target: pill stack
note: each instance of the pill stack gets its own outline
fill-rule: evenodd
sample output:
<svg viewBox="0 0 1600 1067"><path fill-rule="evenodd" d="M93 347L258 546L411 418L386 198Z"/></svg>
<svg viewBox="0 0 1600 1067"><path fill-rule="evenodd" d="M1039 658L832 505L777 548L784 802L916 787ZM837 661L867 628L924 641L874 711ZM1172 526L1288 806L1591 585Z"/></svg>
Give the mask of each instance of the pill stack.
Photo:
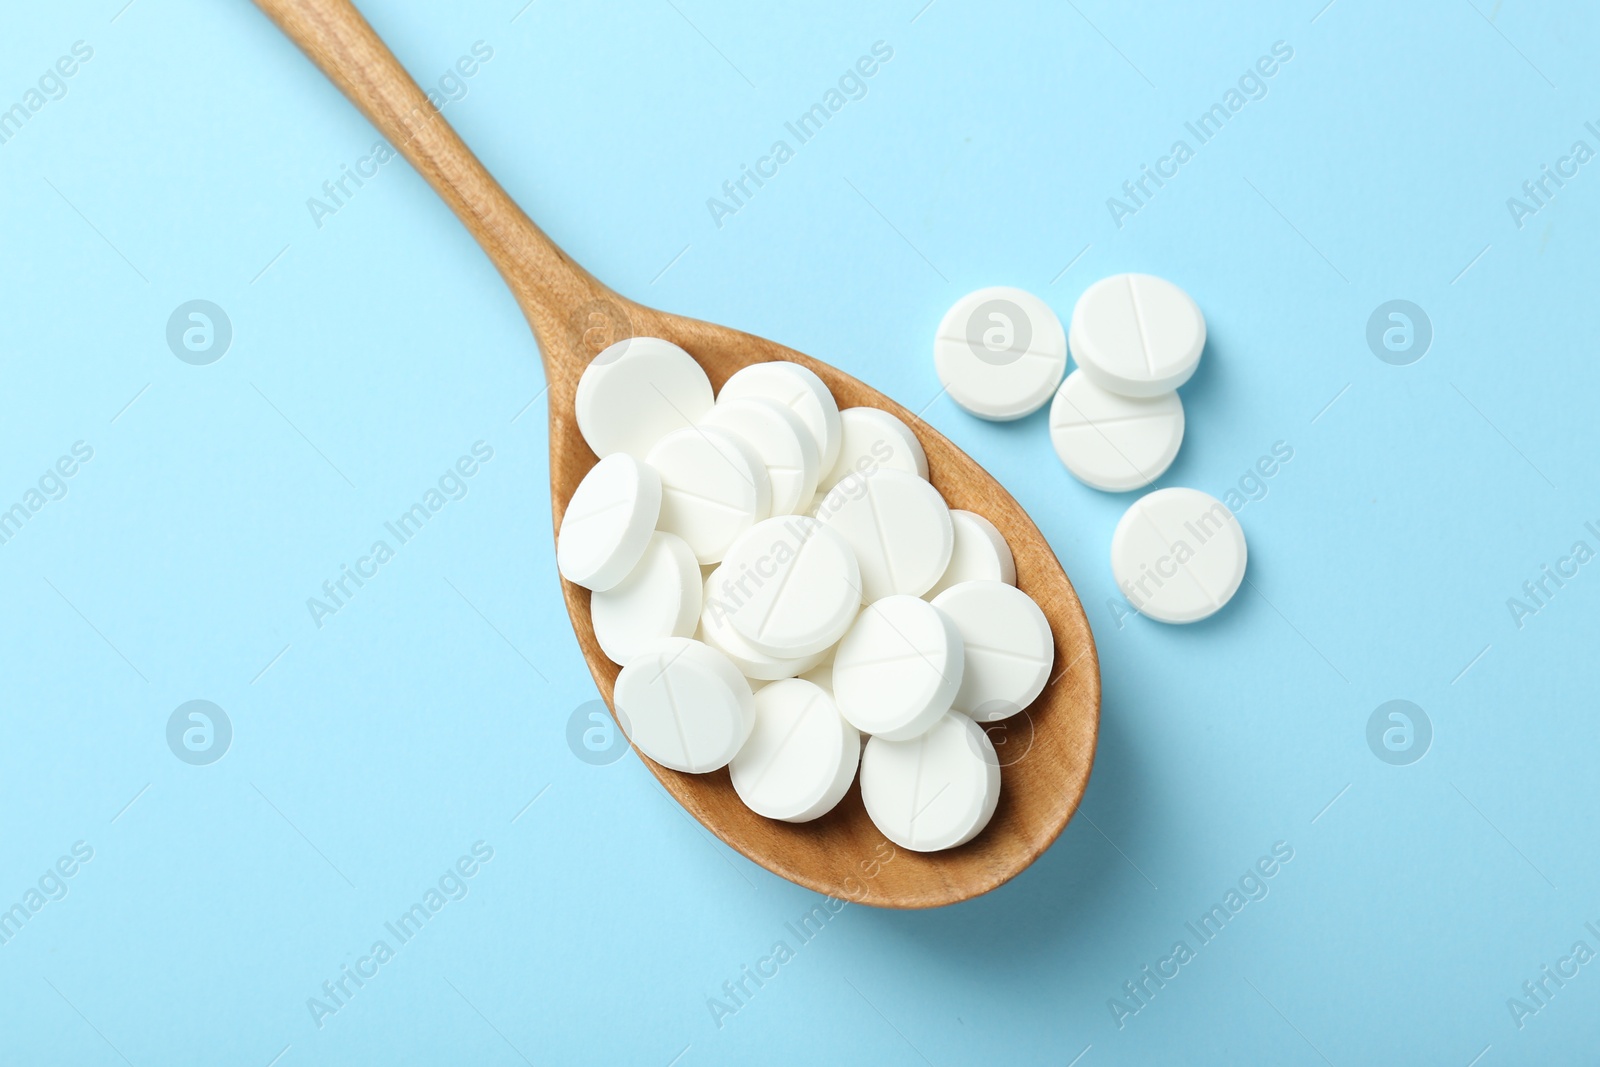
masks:
<svg viewBox="0 0 1600 1067"><path fill-rule="evenodd" d="M1083 484L1109 493L1146 488L1167 471L1177 455L1185 432L1185 413L1177 390L1195 373L1207 338L1203 314L1190 296L1170 281L1144 274L1120 274L1095 282L1078 298L1067 331L1045 302L1022 290L1001 287L975 291L954 304L938 327L934 345L935 366L946 391L959 406L979 417L1000 422L1019 419L1050 403L1049 430L1055 451L1066 469ZM1112 573L1134 610L1168 624L1194 622L1214 614L1235 594L1244 577L1247 553L1243 532L1229 508L1208 494L1190 488L1168 488L1147 494L1131 506L1112 535ZM1078 367L1062 380L1070 354Z"/></svg>
<svg viewBox="0 0 1600 1067"><path fill-rule="evenodd" d="M664 339L632 338L607 348L584 370L576 394L577 425L599 460L572 494L557 536L557 562L563 577L590 590L594 636L606 656L621 666L613 701L624 731L638 749L665 767L692 774L728 768L734 790L750 809L771 819L805 823L835 808L860 772L864 808L885 837L907 849L935 852L976 837L994 814L1001 787L1000 760L981 725L1021 712L1043 691L1054 657L1047 617L1016 584L1013 554L995 525L978 513L950 509L928 479L927 457L912 430L888 412L864 407L841 410L815 373L789 361L750 365L730 377L717 396L699 363Z"/></svg>

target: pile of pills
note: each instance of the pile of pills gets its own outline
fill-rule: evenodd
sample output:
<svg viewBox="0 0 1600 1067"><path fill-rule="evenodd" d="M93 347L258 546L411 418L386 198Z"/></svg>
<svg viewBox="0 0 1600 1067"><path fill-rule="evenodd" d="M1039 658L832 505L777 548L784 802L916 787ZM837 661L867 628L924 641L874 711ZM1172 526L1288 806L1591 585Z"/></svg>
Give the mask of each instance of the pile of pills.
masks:
<svg viewBox="0 0 1600 1067"><path fill-rule="evenodd" d="M605 655L620 666L614 703L625 733L644 755L673 770L703 774L727 767L736 794L758 815L790 822L815 820L839 804L859 772L864 808L887 839L916 852L952 848L973 839L991 819L999 799L1002 771L982 725L1021 712L1039 696L1049 678L1055 650L1047 616L1016 584L1014 558L1001 532L981 514L951 509L928 479L927 459L915 434L895 416L873 407L841 410L815 373L789 361L753 364L732 375L716 395L703 369L685 350L658 338L633 338L602 351L583 373L576 394L577 425L598 459L569 500L557 537L557 563L564 578L590 590L594 636ZM1017 390L1048 400L1066 364L1066 338L1049 309L1029 296L1040 333L1014 337L1022 367L973 386L996 418L1017 417Z"/></svg>
<svg viewBox="0 0 1600 1067"><path fill-rule="evenodd" d="M959 406L981 418L1005 421L1025 417L1050 402L1049 431L1056 453L1069 472L1086 485L1111 493L1147 487L1165 472L1178 454L1185 430L1184 408L1177 391L1196 372L1207 332L1202 311L1182 289L1162 278L1126 273L1095 282L1079 298L1066 331L1055 314L1039 297L1010 287L978 290L957 301L940 323L934 344L935 366L946 391ZM1248 558L1243 530L1224 503L1194 489L1170 488L1148 494L1131 505L1112 535L1112 574L1133 608L1151 618L1170 623L1196 622L1220 610L1241 586ZM1069 354L1078 367L1063 378Z"/></svg>

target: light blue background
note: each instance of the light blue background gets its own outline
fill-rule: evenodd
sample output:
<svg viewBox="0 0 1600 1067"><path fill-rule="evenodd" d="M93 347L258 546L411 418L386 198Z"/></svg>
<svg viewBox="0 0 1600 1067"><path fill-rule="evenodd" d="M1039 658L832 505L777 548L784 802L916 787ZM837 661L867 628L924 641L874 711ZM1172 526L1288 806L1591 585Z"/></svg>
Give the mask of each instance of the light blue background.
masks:
<svg viewBox="0 0 1600 1067"><path fill-rule="evenodd" d="M373 130L248 3L9 4L0 20L0 108L81 39L95 55L0 151L0 507L11 505L79 439L95 456L0 552L4 741L0 751L0 908L81 840L95 855L0 951L2 1058L19 1063L979 1063L1573 1063L1600 1038L1600 966L1585 967L1519 1030L1506 1003L1600 920L1595 704L1600 564L1585 568L1519 629L1505 602L1597 523L1595 246L1600 163L1590 164L1519 230L1505 203L1600 118L1595 14L1579 3L1205 3L1136 11L1115 2L746 5L680 0L619 4L369 1L364 10L409 69L431 83L481 39L495 54L444 113L536 220L602 279L641 301L748 329L834 362L918 410L937 396L929 342L941 312L970 288L1007 283L1039 292L1064 318L1087 283L1125 269L1163 274L1194 294L1211 327L1180 458L1160 483L1224 493L1280 440L1295 453L1239 515L1250 542L1250 583L1214 621L1176 629L1113 613L1108 539L1130 497L1098 494L1069 479L1051 454L1043 417L988 426L939 398L925 416L997 474L1044 528L1090 612L1105 681L1100 753L1080 814L1032 870L981 900L928 914L847 908L720 1028L706 1005L820 899L749 864L684 817L632 756L596 768L568 751L567 716L595 694L559 602L550 531L542 375L526 325L493 269L422 181L397 159L318 229L305 202L377 140ZM450 505L319 630L304 604L479 439L495 454ZM704 204L880 39L895 53L854 101L719 230ZM1280 40L1295 52L1267 87L1120 229L1104 203ZM306 1004L478 840L495 853L453 902L319 1030ZM1119 1030L1109 1001L1280 840L1295 856L1219 936ZM1365 345L1368 314L1393 297L1421 304L1436 334L1420 363L1390 367ZM163 339L171 310L196 297L225 307L235 340L212 366L180 363ZM1436 734L1421 762L1390 767L1367 748L1367 717L1393 697L1423 706ZM224 707L235 735L221 762L190 767L166 747L167 717L191 698Z"/></svg>

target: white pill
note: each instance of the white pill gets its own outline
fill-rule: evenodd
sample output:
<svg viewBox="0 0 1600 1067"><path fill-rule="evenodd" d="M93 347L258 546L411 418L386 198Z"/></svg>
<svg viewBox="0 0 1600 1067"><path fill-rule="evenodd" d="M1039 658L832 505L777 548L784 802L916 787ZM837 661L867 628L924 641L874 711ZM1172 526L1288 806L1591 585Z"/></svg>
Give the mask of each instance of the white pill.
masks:
<svg viewBox="0 0 1600 1067"><path fill-rule="evenodd" d="M795 514L814 497L821 471L821 462L818 446L808 430L793 411L773 400L755 396L733 399L723 396L700 424L728 432L738 437L759 456L768 473L772 496L770 510L773 515Z"/></svg>
<svg viewBox="0 0 1600 1067"><path fill-rule="evenodd" d="M1050 413L1050 434L1056 453L1069 472L1085 484L1104 491L1119 492L1145 487L1165 472L1178 453L1186 426L1183 407L1176 390L1148 398L1125 397L1098 387L1081 368L1069 375L1055 396Z"/></svg>
<svg viewBox="0 0 1600 1067"><path fill-rule="evenodd" d="M727 618L731 626L753 649L778 658L795 659L826 650L843 636L860 609L861 573L853 551L841 535L811 517L790 515L765 520L741 535L728 552L721 567L722 581L705 611Z"/></svg>
<svg viewBox="0 0 1600 1067"><path fill-rule="evenodd" d="M923 735L907 741L894 741L875 736L868 741L861 757L861 789L864 805L875 826L894 843L913 851L926 852L956 847L971 840L990 822L998 803L1002 779L993 744L978 724L961 714L948 713Z"/></svg>
<svg viewBox="0 0 1600 1067"><path fill-rule="evenodd" d="M796 678L767 684L755 695L756 719L751 735L729 766L733 788L749 809L768 818L797 823L814 820L834 808L850 787L858 766L861 748L859 732L842 718L826 690Z"/></svg>
<svg viewBox="0 0 1600 1067"><path fill-rule="evenodd" d="M833 664L830 658L808 671L796 676L802 680L810 682L833 696L832 679ZM871 735L863 731L857 730L861 746L864 748Z"/></svg>
<svg viewBox="0 0 1600 1067"><path fill-rule="evenodd" d="M964 668L963 639L955 625L934 606L914 596L894 595L868 604L840 643L833 662L832 683L835 701L844 717L861 731L892 740L905 740L922 734L949 711L961 685Z"/></svg>
<svg viewBox="0 0 1600 1067"><path fill-rule="evenodd" d="M690 545L701 563L718 562L735 539L769 514L770 485L764 465L749 446L724 431L696 426L669 433L650 450L646 461L661 475L662 499L657 528L679 535Z"/></svg>
<svg viewBox="0 0 1600 1067"><path fill-rule="evenodd" d="M702 608L697 638L728 656L746 677L754 680L769 681L794 677L813 669L825 658L826 651L795 658L787 658L772 656L755 649L733 628L727 612L710 610L713 603L720 603L739 594L723 580L723 569L719 564L705 580L702 597Z"/></svg>
<svg viewBox="0 0 1600 1067"><path fill-rule="evenodd" d="M1015 565L1013 556L1003 536L990 520L977 513L961 510L951 510L954 539L951 560L939 581L923 595L925 599L932 599L947 588L965 581L993 580L1015 585Z"/></svg>
<svg viewBox="0 0 1600 1067"><path fill-rule="evenodd" d="M1130 397L1155 397L1180 387L1191 377L1199 363L1206 336L1205 320L1197 305L1182 289L1163 279L1145 274L1122 274L1103 279L1090 286L1079 299L1072 314L1069 340L1072 355L1082 370L1101 388Z"/></svg>
<svg viewBox="0 0 1600 1067"><path fill-rule="evenodd" d="M662 483L657 471L629 455L615 452L596 463L580 482L566 508L557 537L558 571L569 581L592 590L605 590L623 581L635 567L649 543L662 506Z"/></svg>
<svg viewBox="0 0 1600 1067"><path fill-rule="evenodd" d="M755 716L754 697L744 677L725 655L699 641L677 637L660 640L635 657L619 673L615 687L616 708L627 737L644 755L671 769L691 773L706 773L722 767L732 760L751 733Z"/></svg>
<svg viewBox="0 0 1600 1067"><path fill-rule="evenodd" d="M841 441L839 412L835 400L825 384L815 373L798 364L785 361L775 361L749 365L736 372L724 383L720 396L725 399L757 396L775 400L790 408L810 430L818 446L822 472L831 470L838 457Z"/></svg>
<svg viewBox="0 0 1600 1067"><path fill-rule="evenodd" d="M952 708L981 722L999 721L1024 709L1039 695L1048 680L1054 657L1054 645L1048 620L1037 604L1024 592L1000 581L973 581L955 585L935 597L932 604L950 618L963 637L966 656L962 684Z"/></svg>
<svg viewBox="0 0 1600 1067"><path fill-rule="evenodd" d="M1128 509L1113 533L1111 552L1112 573L1131 606L1148 617L1168 623L1191 623L1212 615L1230 600L1244 579L1247 563L1247 546L1241 526L1226 505L1201 491L1185 488L1167 488L1143 496Z"/></svg>
<svg viewBox="0 0 1600 1067"><path fill-rule="evenodd" d="M694 424L710 410L714 401L711 385L703 369L685 350L659 338L638 337L617 342L598 353L581 375L575 398L576 417L582 436L596 455L603 458L615 452L624 452L643 460L656 442L672 432Z"/></svg>
<svg viewBox="0 0 1600 1067"><path fill-rule="evenodd" d="M926 479L928 473L925 453L918 439L908 426L894 415L876 408L854 407L840 411L842 442L838 459L833 468L820 480L818 488L824 492L853 474L858 478L879 467L899 469Z"/></svg>
<svg viewBox="0 0 1600 1067"><path fill-rule="evenodd" d="M970 292L949 309L938 328L934 346L936 369L942 384L955 403L976 416L1005 422L1026 416L1046 404L1061 380L1067 361L1067 342L1060 320L1040 298L1016 288L996 287Z"/></svg>
<svg viewBox="0 0 1600 1067"><path fill-rule="evenodd" d="M954 534L949 509L936 489L924 479L900 470L880 468L856 481L847 479L829 492L818 508L816 518L840 533L854 551L860 567L863 601L870 602L898 593L920 596L935 584L947 568L953 551Z"/></svg>
<svg viewBox="0 0 1600 1067"><path fill-rule="evenodd" d="M703 580L693 552L682 539L672 534L655 532L641 560L627 578L613 588L591 594L591 615L594 634L607 658L620 665L627 663L654 642L667 637L691 637L698 625L702 604Z"/></svg>

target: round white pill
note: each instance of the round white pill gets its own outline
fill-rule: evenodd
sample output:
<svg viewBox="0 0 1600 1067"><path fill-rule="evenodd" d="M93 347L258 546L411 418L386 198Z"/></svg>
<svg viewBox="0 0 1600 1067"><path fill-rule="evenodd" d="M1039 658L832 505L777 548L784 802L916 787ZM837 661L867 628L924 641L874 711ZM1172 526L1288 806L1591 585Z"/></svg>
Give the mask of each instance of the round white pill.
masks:
<svg viewBox="0 0 1600 1067"><path fill-rule="evenodd" d="M655 533L637 566L622 582L610 589L591 594L591 618L595 637L608 658L619 665L626 664L654 642L667 637L691 637L698 625L702 604L703 580L693 552L682 539L669 533Z"/></svg>
<svg viewBox="0 0 1600 1067"><path fill-rule="evenodd" d="M674 431L659 441L648 453L647 462L659 473L662 485L662 499L657 528L679 535L690 545L701 563L718 562L735 539L769 514L770 486L765 467L752 449L730 433L697 426Z"/></svg>
<svg viewBox="0 0 1600 1067"><path fill-rule="evenodd" d="M732 399L723 396L700 424L728 432L738 437L757 454L766 468L771 488L770 514L776 515L794 514L814 497L821 471L821 461L818 446L808 430L791 409L773 400L755 396Z"/></svg>
<svg viewBox="0 0 1600 1067"><path fill-rule="evenodd" d="M990 520L977 513L961 510L951 510L954 539L951 560L939 581L923 595L925 599L931 599L951 586L967 581L992 580L1015 585L1015 565L1013 556L1003 536Z"/></svg>
<svg viewBox="0 0 1600 1067"><path fill-rule="evenodd" d="M755 714L754 697L746 680L726 656L699 641L676 637L660 640L627 663L617 677L614 694L619 719L629 740L644 754L663 766L689 773L706 773L725 766L736 755L753 729Z"/></svg>
<svg viewBox="0 0 1600 1067"><path fill-rule="evenodd" d="M832 810L849 789L859 763L861 745L859 732L842 718L826 690L797 678L766 684L755 696L756 722L748 740L729 765L731 781L737 794L751 810L768 818L797 823L810 821Z"/></svg>
<svg viewBox="0 0 1600 1067"><path fill-rule="evenodd" d="M1006 421L1026 416L1046 404L1061 380L1067 361L1067 341L1059 318L1040 298L1019 289L996 286L969 293L950 308L939 325L934 345L936 372L953 401L970 413L989 420Z"/></svg>
<svg viewBox="0 0 1600 1067"><path fill-rule="evenodd" d="M831 470L837 459L841 443L839 411L831 392L815 373L798 364L785 361L773 361L749 365L736 372L724 383L720 396L727 400L755 396L772 399L790 408L809 429L818 446L822 472Z"/></svg>
<svg viewBox="0 0 1600 1067"><path fill-rule="evenodd" d="M1041 693L1047 681L1054 658L1054 645L1049 623L1042 610L1025 592L1000 581L970 581L950 587L931 602L952 621L963 637L966 669L952 708L981 722L997 721L1023 710Z"/></svg>
<svg viewBox="0 0 1600 1067"><path fill-rule="evenodd" d="M723 603L738 595L738 591L723 580L723 569L720 564L706 577L702 597L702 608L697 638L724 653L748 679L770 681L794 677L813 669L825 658L826 650L801 657L787 658L772 656L755 649L732 627L729 615L724 611L712 611L712 603Z"/></svg>
<svg viewBox="0 0 1600 1067"><path fill-rule="evenodd" d="M856 729L891 740L905 740L922 734L949 711L962 683L964 668L963 639L953 622L928 602L910 595L894 595L874 602L862 611L839 645L833 662L832 682L834 697L841 713Z"/></svg>
<svg viewBox="0 0 1600 1067"><path fill-rule="evenodd" d="M810 517L789 515L765 520L741 535L728 552L721 567L722 581L705 610L725 617L750 647L773 657L794 659L826 650L842 637L860 610L861 573L852 549L840 534Z"/></svg>
<svg viewBox="0 0 1600 1067"><path fill-rule="evenodd" d="M921 596L945 573L953 551L954 534L949 509L936 489L924 479L900 470L880 467L858 480L846 479L827 494L819 506L815 517L841 534L854 551L860 567L863 599L869 603L897 593Z"/></svg>
<svg viewBox="0 0 1600 1067"><path fill-rule="evenodd" d="M662 482L655 470L629 455L615 452L596 463L580 482L566 508L557 537L558 571L569 581L592 590L605 590L623 581L639 562L651 538L662 504Z"/></svg>
<svg viewBox="0 0 1600 1067"><path fill-rule="evenodd" d="M704 370L687 352L672 343L658 338L636 337L617 342L597 354L581 375L575 398L576 416L581 434L595 455L603 458L615 452L624 452L643 460L655 443L671 432L695 424L713 407L713 391Z"/></svg>
<svg viewBox="0 0 1600 1067"><path fill-rule="evenodd" d="M971 840L988 824L998 804L1001 786L1000 764L992 743L978 724L961 714L949 713L918 738L897 742L874 736L867 743L861 757L861 789L864 805L875 826L895 844L920 853L952 848Z"/></svg>
<svg viewBox="0 0 1600 1067"><path fill-rule="evenodd" d="M1101 388L1130 397L1155 397L1180 387L1191 377L1199 363L1206 336L1205 320L1197 305L1182 289L1163 279L1145 274L1122 274L1103 279L1090 286L1079 299L1072 314L1069 341L1072 355L1082 370Z"/></svg>
<svg viewBox="0 0 1600 1067"><path fill-rule="evenodd" d="M1167 623L1189 623L1211 616L1231 599L1243 580L1248 562L1245 536L1235 516L1222 502L1200 491L1187 488L1167 488L1143 496L1128 509L1113 533L1111 552L1112 573L1131 606L1148 617Z"/></svg>
<svg viewBox="0 0 1600 1067"><path fill-rule="evenodd" d="M840 411L842 442L838 459L833 468L820 480L818 488L825 492L849 476L863 477L876 468L885 467L902 470L926 479L928 462L920 442L910 428L894 415L876 408L856 407Z"/></svg>
<svg viewBox="0 0 1600 1067"><path fill-rule="evenodd" d="M1176 390L1152 397L1130 398L1098 387L1081 368L1069 375L1055 396L1050 413L1050 434L1056 453L1069 472L1085 484L1104 491L1119 492L1145 487L1165 472L1178 453L1186 426L1183 407Z"/></svg>

